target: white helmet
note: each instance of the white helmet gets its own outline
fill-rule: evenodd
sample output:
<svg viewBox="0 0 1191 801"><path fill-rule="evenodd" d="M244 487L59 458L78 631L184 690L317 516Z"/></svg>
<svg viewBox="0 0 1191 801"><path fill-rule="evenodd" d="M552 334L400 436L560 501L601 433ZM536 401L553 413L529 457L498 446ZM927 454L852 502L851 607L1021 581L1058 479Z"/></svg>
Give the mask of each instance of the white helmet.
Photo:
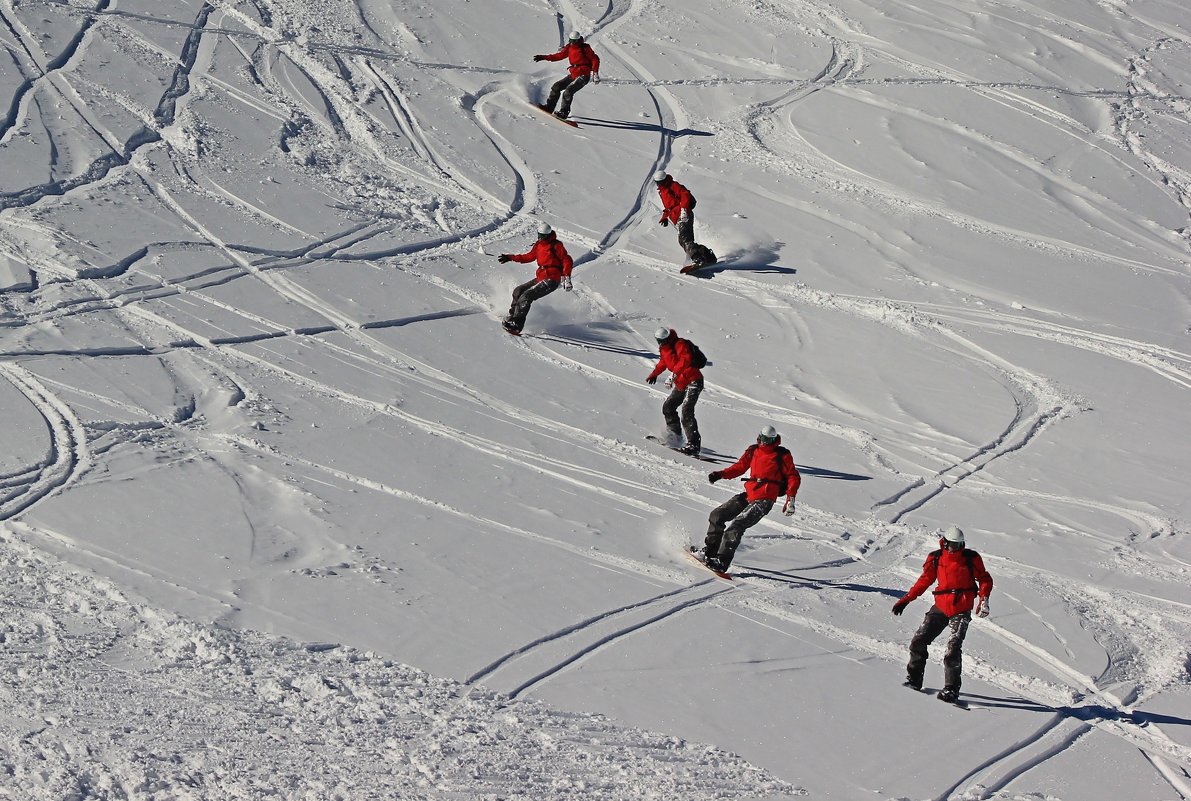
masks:
<svg viewBox="0 0 1191 801"><path fill-rule="evenodd" d="M670 334L670 329L663 326L658 328L655 332L654 336L657 341L661 342L668 338Z"/></svg>
<svg viewBox="0 0 1191 801"><path fill-rule="evenodd" d="M952 525L942 531L942 539L949 543L953 543L961 545L965 545L965 537L964 533L959 527Z"/></svg>
<svg viewBox="0 0 1191 801"><path fill-rule="evenodd" d="M667 173L663 170L658 170L653 174L653 178L654 182L659 183L663 181L668 177Z"/></svg>
<svg viewBox="0 0 1191 801"><path fill-rule="evenodd" d="M760 430L758 437L758 443L770 444L776 442L778 438L778 433L772 425L766 425Z"/></svg>
<svg viewBox="0 0 1191 801"><path fill-rule="evenodd" d="M539 236L544 236L548 235L553 232L552 227L547 223L543 222L538 225L537 232Z"/></svg>
<svg viewBox="0 0 1191 801"><path fill-rule="evenodd" d="M576 30L572 30L569 35L569 41L581 41L584 37L580 32Z"/></svg>

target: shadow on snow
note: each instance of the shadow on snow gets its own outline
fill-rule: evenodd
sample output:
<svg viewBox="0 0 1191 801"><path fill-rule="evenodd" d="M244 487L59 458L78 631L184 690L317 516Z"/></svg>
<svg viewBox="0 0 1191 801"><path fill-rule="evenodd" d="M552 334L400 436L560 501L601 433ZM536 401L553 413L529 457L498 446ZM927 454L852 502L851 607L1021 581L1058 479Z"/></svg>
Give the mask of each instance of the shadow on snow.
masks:
<svg viewBox="0 0 1191 801"><path fill-rule="evenodd" d="M586 127L595 127L666 134L672 137L691 136L714 136L712 132L704 131L688 128L678 130L670 129L658 124L652 123L636 122L624 120L609 120L580 116L573 116L569 119L582 123Z"/></svg>
<svg viewBox="0 0 1191 801"><path fill-rule="evenodd" d="M813 589L832 588L855 592L875 593L895 598L901 598L905 591L829 579L818 579L801 576L791 572L767 569L745 565L740 565L742 572L737 575L741 578L752 577Z"/></svg>
<svg viewBox="0 0 1191 801"><path fill-rule="evenodd" d="M590 322L558 325L553 325L547 330L537 335L538 339L579 346L586 348L652 360L656 360L659 355L655 352L618 344L617 340L622 339L626 329L622 324L613 322Z"/></svg>
<svg viewBox="0 0 1191 801"><path fill-rule="evenodd" d="M964 692L963 697L975 704L987 707L1010 709L1034 712L1055 713L1086 722L1109 721L1131 723L1143 727L1151 723L1182 725L1191 725L1191 719L1165 714L1160 714L1138 710L1126 711L1099 704L1092 704L1081 706L1051 706L1017 696L1002 697L968 693Z"/></svg>

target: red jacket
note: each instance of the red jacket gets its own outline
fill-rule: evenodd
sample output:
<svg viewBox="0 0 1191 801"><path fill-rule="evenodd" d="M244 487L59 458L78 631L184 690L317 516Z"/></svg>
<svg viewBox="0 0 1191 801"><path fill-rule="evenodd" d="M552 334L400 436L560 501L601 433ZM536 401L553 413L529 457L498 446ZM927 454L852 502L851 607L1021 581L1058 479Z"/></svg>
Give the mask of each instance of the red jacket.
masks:
<svg viewBox="0 0 1191 801"><path fill-rule="evenodd" d="M733 479L750 470L750 478L745 480L747 499L751 502L757 500L775 501L782 493L795 499L802 480L789 450L780 446L780 436L774 443L766 444L758 443L750 446L736 463L721 471L722 478Z"/></svg>
<svg viewBox="0 0 1191 801"><path fill-rule="evenodd" d="M663 218L668 218L671 223L677 223L682 210L691 211L696 204L696 200L686 187L669 177L656 185L664 208Z"/></svg>
<svg viewBox="0 0 1191 801"><path fill-rule="evenodd" d="M600 59L586 42L569 42L556 53L542 56L545 61L559 61L569 57L569 74L572 79L584 76L589 76L593 73L598 73L600 68Z"/></svg>
<svg viewBox="0 0 1191 801"><path fill-rule="evenodd" d="M674 375L674 385L677 390L684 390L691 383L703 377L702 372L691 364L691 352L687 342L677 336L676 330L671 329L668 337L659 344L660 359L648 378L653 380L668 368Z"/></svg>
<svg viewBox="0 0 1191 801"><path fill-rule="evenodd" d="M570 276L573 268L573 261L553 231L546 236L538 239L527 253L512 255L511 260L520 263L527 263L535 260L539 267L534 278L539 281L547 280L560 281L562 276Z"/></svg>
<svg viewBox="0 0 1191 801"><path fill-rule="evenodd" d="M902 600L909 602L923 594L937 579L938 585L934 593L934 605L948 617L973 610L977 596L987 600L993 585L992 578L985 568L982 557L976 552L966 548L955 552L942 547L928 555L921 576Z"/></svg>

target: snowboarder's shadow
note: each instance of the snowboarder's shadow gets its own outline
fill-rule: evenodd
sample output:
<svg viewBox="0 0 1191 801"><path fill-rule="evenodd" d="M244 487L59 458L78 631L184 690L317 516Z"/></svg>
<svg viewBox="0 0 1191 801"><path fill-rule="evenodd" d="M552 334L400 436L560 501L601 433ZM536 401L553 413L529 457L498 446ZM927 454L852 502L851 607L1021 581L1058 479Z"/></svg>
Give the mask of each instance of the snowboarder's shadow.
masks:
<svg viewBox="0 0 1191 801"><path fill-rule="evenodd" d="M1171 715L1135 710L1123 710L1101 704L1092 704L1080 706L1051 706L1018 696L994 696L963 692L963 698L981 706L1052 714L1056 713L1079 720L1090 722L1102 721L1125 722L1143 726L1152 723L1180 725L1191 725L1191 719Z"/></svg>
<svg viewBox="0 0 1191 801"><path fill-rule="evenodd" d="M638 122L623 120L609 120L580 116L572 116L571 119L581 123L586 127L596 127L666 134L671 137L692 136L714 136L712 132L704 131L688 128L679 130L671 129L659 124Z"/></svg>
<svg viewBox="0 0 1191 801"><path fill-rule="evenodd" d="M689 273L689 277L708 279L719 273L727 271L744 271L765 274L792 275L797 273L797 269L770 264L757 264L730 259L724 259L713 265L700 268Z"/></svg>
<svg viewBox="0 0 1191 801"><path fill-rule="evenodd" d="M903 591L894 589L858 584L852 582L829 579L819 579L802 576L788 571L782 571L750 566L741 564L740 568L742 572L738 574L741 578L749 576L811 589L833 588L853 592L875 593L898 599L904 595Z"/></svg>
<svg viewBox="0 0 1191 801"><path fill-rule="evenodd" d="M555 324L536 336L537 339L578 346L590 349L654 360L657 360L657 353L623 345L617 343L627 331L620 323L596 322L577 324Z"/></svg>
<svg viewBox="0 0 1191 801"><path fill-rule="evenodd" d="M801 475L836 480L855 481L872 480L871 476L856 474L845 473L824 468L820 468L799 464L798 469Z"/></svg>
<svg viewBox="0 0 1191 801"><path fill-rule="evenodd" d="M727 253L720 261L715 264L692 271L690 275L697 278L709 278L718 273L730 270L751 272L763 274L793 275L797 273L796 269L775 264L780 254L780 250L784 243L780 242L753 245Z"/></svg>

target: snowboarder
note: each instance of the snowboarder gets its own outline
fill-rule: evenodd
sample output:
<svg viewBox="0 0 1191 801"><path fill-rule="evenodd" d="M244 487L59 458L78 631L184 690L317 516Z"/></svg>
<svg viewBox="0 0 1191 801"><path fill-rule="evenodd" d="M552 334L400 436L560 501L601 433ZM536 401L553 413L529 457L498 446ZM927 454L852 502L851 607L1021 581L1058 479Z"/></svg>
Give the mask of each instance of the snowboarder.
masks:
<svg viewBox="0 0 1191 801"><path fill-rule="evenodd" d="M503 327L511 334L519 335L524 326L527 315L533 302L555 291L561 283L566 292L572 291L571 274L574 262L548 223L541 223L538 228L538 239L528 252L521 254L502 254L497 258L500 263L514 262L525 263L536 261L538 267L534 279L518 286L513 291L509 314L502 322Z"/></svg>
<svg viewBox="0 0 1191 801"><path fill-rule="evenodd" d="M778 496L784 493L786 497L782 509L783 514L790 516L794 514L796 496L802 479L789 450L781 446L781 439L774 427L768 424L760 431L755 444L749 446L737 462L727 468L710 473L708 479L713 484L722 479L732 479L750 470L750 478L743 479L746 490L734 496L711 512L704 548L699 558L714 570L725 572L728 568L745 530L757 523L770 512Z"/></svg>
<svg viewBox="0 0 1191 801"><path fill-rule="evenodd" d="M534 62L569 60L568 75L552 84L549 95L545 103L540 105L542 109L560 119L565 120L569 117L573 96L590 81L599 82L600 59L579 31L572 31L569 36L568 43L555 53L546 55L542 54L533 56ZM561 106L554 110L561 97Z"/></svg>
<svg viewBox="0 0 1191 801"><path fill-rule="evenodd" d="M701 368L707 365L701 351L688 340L680 338L674 329L662 327L654 331L659 347L659 361L646 380L646 384L653 385L664 370L670 370L673 376L667 382L672 389L661 407L668 435L667 444L689 455L697 456L701 450L701 437L695 415L695 406L704 387L704 382ZM681 405L681 420L678 412ZM681 444L685 434L685 445Z"/></svg>
<svg viewBox="0 0 1191 801"><path fill-rule="evenodd" d="M922 594L937 580L939 586L933 591L934 602L910 643L905 685L921 690L929 645L947 628L951 629L943 661L945 669L944 687L936 696L941 700L953 703L957 701L961 683L962 645L975 607L975 616L987 617L989 613L988 597L994 584L978 553L965 547L964 531L951 525L941 533L939 550L932 551L926 559L921 576L911 588L892 608L893 615L901 615L907 605Z"/></svg>
<svg viewBox="0 0 1191 801"><path fill-rule="evenodd" d="M660 170L653 175L664 209L659 223L664 227L672 223L677 227L679 244L685 251L689 266L696 268L714 264L717 260L716 255L707 247L696 242L694 238L694 217L693 212L697 201L687 188L676 181L664 171Z"/></svg>

